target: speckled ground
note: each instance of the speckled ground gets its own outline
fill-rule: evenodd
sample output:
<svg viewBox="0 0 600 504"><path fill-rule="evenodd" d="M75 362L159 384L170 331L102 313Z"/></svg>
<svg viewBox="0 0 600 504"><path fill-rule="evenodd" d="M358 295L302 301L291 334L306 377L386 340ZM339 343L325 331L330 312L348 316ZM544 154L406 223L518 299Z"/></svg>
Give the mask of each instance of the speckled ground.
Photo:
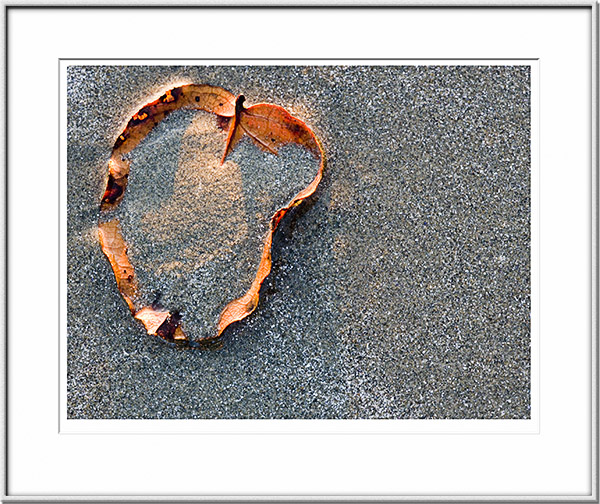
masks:
<svg viewBox="0 0 600 504"><path fill-rule="evenodd" d="M68 417L80 418L530 418L530 79L528 66L320 66L165 67L79 66L68 69ZM250 317L226 330L220 350L177 350L150 336L131 316L116 287L112 271L98 244L96 225L112 145L131 115L161 91L185 82L210 83L246 95L248 105L260 102L277 103L307 123L322 141L328 158L325 176L315 195L284 219L273 244L273 271L263 286L258 309ZM164 144L165 129L149 151L135 154L123 217L128 220L128 239L139 245L136 266L159 281L175 269L168 258L195 265L223 248L198 245L186 256L181 250L215 228L200 220L188 229L185 218L202 208L202 196L187 200L185 187L203 187L213 180L197 179L182 153L193 153L199 129L189 129L197 118L181 116L184 127L170 131L179 142ZM228 245L236 257L251 250L251 240L241 240L261 233L246 217L263 212L305 180L301 153L287 152L265 173L265 154L244 143L231 161L243 167L217 187L231 197L215 215L231 224L210 240ZM214 273L197 276L194 287L180 295L181 302L202 288L208 293L217 272L228 286L237 276L214 267ZM158 198L147 182L152 178L164 197ZM203 311L197 322L199 329L211 318ZM164 194L183 207L166 206ZM183 197L175 200L179 179Z"/></svg>

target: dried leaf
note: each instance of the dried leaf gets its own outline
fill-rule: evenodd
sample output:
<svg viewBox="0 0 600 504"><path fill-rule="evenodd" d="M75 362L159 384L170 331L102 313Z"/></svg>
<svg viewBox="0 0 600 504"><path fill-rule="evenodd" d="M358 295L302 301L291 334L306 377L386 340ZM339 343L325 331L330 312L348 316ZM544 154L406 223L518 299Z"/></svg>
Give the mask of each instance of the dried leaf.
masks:
<svg viewBox="0 0 600 504"><path fill-rule="evenodd" d="M99 225L99 235L101 246L111 265L117 281L118 288L129 307L132 312L135 312L134 301L137 290L137 284L134 274L134 269L127 256L127 248L120 230L118 219L107 222L101 222Z"/></svg>
<svg viewBox="0 0 600 504"><path fill-rule="evenodd" d="M315 136L305 123L292 116L284 109L276 105L268 104L257 104L247 109L243 107L245 96L241 95L236 99L234 120L230 127L226 147L222 162L246 133L258 147L276 155L282 145L294 143L305 147L317 157L321 157L322 152Z"/></svg>
<svg viewBox="0 0 600 504"><path fill-rule="evenodd" d="M141 321L144 325L149 335L156 335L158 328L166 321L170 314L168 311L160 311L155 309L151 307L144 307L135 314L135 318Z"/></svg>
<svg viewBox="0 0 600 504"><path fill-rule="evenodd" d="M156 335L167 341L182 342L186 342L187 338L183 331L179 325L180 317L176 314L171 313L159 307L144 307L135 314L135 318L141 321L144 325L149 335Z"/></svg>
<svg viewBox="0 0 600 504"><path fill-rule="evenodd" d="M260 286L271 271L271 250L273 235L280 221L289 210L314 193L322 177L325 161L323 149L315 135L305 123L294 117L281 107L269 104L260 104L247 108L243 106L245 99L243 95L237 97L220 87L191 84L169 90L159 98L143 107L131 118L122 134L116 140L109 163L108 181L101 205L101 219L99 230L101 246L113 269L119 290L137 320L143 324L148 334L158 336L167 341L195 345L199 341L188 339L181 326L181 316L156 305L137 308L135 302L138 288L133 268L127 257L127 249L116 219L103 223L103 215L118 205L124 196L129 172L129 162L122 157L135 148L152 129L172 111L182 108L205 110L216 115L218 127L229 130L221 164L245 134L260 148L274 154L284 145L295 143L307 149L320 160L318 171L311 183L297 194L285 207L280 209L272 216L255 278L246 294L230 302L221 312L215 334L205 340L218 338L229 325L244 318L257 308Z"/></svg>

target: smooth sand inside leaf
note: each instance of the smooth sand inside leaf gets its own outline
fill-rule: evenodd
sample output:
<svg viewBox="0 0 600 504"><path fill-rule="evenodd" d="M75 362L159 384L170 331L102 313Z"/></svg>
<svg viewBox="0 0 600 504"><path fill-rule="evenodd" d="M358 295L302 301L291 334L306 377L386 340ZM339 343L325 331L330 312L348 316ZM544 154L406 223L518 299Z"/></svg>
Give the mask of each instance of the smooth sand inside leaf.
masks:
<svg viewBox="0 0 600 504"><path fill-rule="evenodd" d="M319 161L302 147L291 145L284 147L278 156L261 151L247 139L242 140L221 166L226 133L218 128L215 116L203 111L177 110L156 126L129 155L131 162L127 194L116 213L121 222L122 232L128 247L128 254L140 285L140 304L147 305L158 302L169 310L179 312L183 318L182 328L192 340L214 336L219 315L227 303L245 294L256 275L271 217L314 179L319 167Z"/></svg>

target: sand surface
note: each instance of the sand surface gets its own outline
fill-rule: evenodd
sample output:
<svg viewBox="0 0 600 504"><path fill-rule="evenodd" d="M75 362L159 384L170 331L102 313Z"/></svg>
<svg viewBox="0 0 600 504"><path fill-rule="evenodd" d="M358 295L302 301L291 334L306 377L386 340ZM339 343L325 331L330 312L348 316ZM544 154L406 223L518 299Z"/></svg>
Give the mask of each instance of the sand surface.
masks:
<svg viewBox="0 0 600 504"><path fill-rule="evenodd" d="M530 417L530 82L528 67L415 67L403 66L367 67L69 67L68 70L68 414L70 418L526 418ZM178 350L146 334L142 325L132 318L117 289L113 274L97 240L98 205L105 187L108 161L114 142L133 113L171 87L191 82L217 85L246 96L246 105L264 102L280 105L308 124L322 141L329 162L317 193L283 220L273 245L273 271L264 283L258 308L249 318L227 329L220 350ZM136 271L150 298L159 293L163 302L179 305L196 332L209 331L220 302L240 291L250 277L265 228L265 217L315 175L314 159L300 149L290 148L276 159L243 141L220 170L217 166L219 134L204 113L181 112L156 128L132 154L131 181L119 212Z"/></svg>

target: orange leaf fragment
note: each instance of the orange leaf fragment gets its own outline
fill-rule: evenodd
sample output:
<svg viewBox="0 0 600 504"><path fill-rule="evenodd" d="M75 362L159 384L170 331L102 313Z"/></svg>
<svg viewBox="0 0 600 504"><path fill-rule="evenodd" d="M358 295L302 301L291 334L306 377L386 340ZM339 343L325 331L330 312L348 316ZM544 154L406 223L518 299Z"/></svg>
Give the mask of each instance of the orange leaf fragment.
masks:
<svg viewBox="0 0 600 504"><path fill-rule="evenodd" d="M165 321L170 315L169 311L158 311L151 307L144 307L139 311L135 314L135 318L141 321L150 335L156 335L158 329Z"/></svg>
<svg viewBox="0 0 600 504"><path fill-rule="evenodd" d="M284 108L271 104L259 104L246 108L242 105L246 98L241 94L235 101L235 116L230 125L225 152L223 156L222 163L238 142L242 139L245 134L249 136L257 146L263 150L276 154L282 145L294 143L305 147L318 158L322 153L315 136L305 123L292 116Z"/></svg>
<svg viewBox="0 0 600 504"><path fill-rule="evenodd" d="M273 230L267 236L261 259L256 276L250 288L245 295L229 303L222 311L219 318L216 337L220 336L225 329L234 322L241 320L247 316L255 310L258 304L260 287L270 272L272 263L271 258L271 250Z"/></svg>
<svg viewBox="0 0 600 504"><path fill-rule="evenodd" d="M99 225L99 236L102 249L111 264L117 282L118 288L129 307L132 312L135 312L134 301L137 289L137 284L134 274L134 269L127 256L127 247L121 233L118 219L107 222L101 222Z"/></svg>
<svg viewBox="0 0 600 504"><path fill-rule="evenodd" d="M143 323L149 335L156 335L168 341L182 342L186 342L187 338L179 324L180 317L160 308L150 307L144 307L135 314L135 318Z"/></svg>

